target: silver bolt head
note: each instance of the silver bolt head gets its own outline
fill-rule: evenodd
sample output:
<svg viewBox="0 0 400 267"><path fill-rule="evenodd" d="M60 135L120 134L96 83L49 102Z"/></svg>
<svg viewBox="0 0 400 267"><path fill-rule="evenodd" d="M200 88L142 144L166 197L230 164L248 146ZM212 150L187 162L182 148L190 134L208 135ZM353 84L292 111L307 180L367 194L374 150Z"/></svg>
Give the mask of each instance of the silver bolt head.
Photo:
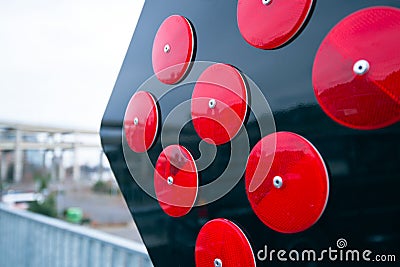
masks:
<svg viewBox="0 0 400 267"><path fill-rule="evenodd" d="M262 0L262 3L265 5L267 5L271 3L273 1L271 0Z"/></svg>
<svg viewBox="0 0 400 267"><path fill-rule="evenodd" d="M210 99L208 104L209 106L209 108L214 109L216 105L216 100L214 99Z"/></svg>
<svg viewBox="0 0 400 267"><path fill-rule="evenodd" d="M170 175L167 179L167 181L168 185L172 185L173 183L173 179Z"/></svg>
<svg viewBox="0 0 400 267"><path fill-rule="evenodd" d="M222 267L222 261L218 258L217 257L214 261L214 266L217 267Z"/></svg>
<svg viewBox="0 0 400 267"><path fill-rule="evenodd" d="M164 53L169 53L171 49L169 44L166 44L164 47Z"/></svg>
<svg viewBox="0 0 400 267"><path fill-rule="evenodd" d="M283 181L281 177L279 176L275 176L273 179L273 183L274 187L278 189L282 187L283 185Z"/></svg>
<svg viewBox="0 0 400 267"><path fill-rule="evenodd" d="M358 75L363 75L368 72L368 71L370 67L369 62L365 60L361 59L356 62L353 67L353 72Z"/></svg>
<svg viewBox="0 0 400 267"><path fill-rule="evenodd" d="M139 121L139 120L136 116L133 121L134 125L138 125Z"/></svg>

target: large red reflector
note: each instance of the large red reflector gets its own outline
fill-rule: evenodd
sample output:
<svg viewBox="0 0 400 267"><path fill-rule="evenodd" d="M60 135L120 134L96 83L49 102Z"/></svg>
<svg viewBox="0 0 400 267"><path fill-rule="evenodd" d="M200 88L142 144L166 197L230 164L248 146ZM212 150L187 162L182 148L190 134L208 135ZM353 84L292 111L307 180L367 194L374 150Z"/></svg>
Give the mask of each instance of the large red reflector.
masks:
<svg viewBox="0 0 400 267"><path fill-rule="evenodd" d="M196 267L256 267L255 260L252 249L248 240L239 227L229 220L223 219L215 219L210 221L203 226L197 238L195 248L195 257Z"/></svg>
<svg viewBox="0 0 400 267"><path fill-rule="evenodd" d="M242 76L237 69L229 65L223 64L214 64L207 68L200 76L197 81L192 95L191 108L192 119L194 127L199 136L207 142L216 144L217 145L229 142L238 132L242 126L247 113L247 89Z"/></svg>
<svg viewBox="0 0 400 267"><path fill-rule="evenodd" d="M150 93L143 91L139 91L133 95L128 104L124 119L124 130L128 145L134 152L141 153L147 151L151 146L155 140L158 128L158 109L154 99Z"/></svg>
<svg viewBox="0 0 400 267"><path fill-rule="evenodd" d="M159 28L154 39L152 53L152 59L153 69L158 79L162 82L168 84L174 84L178 82L183 78L189 67L190 62L191 62L194 50L194 36L192 28L189 22L185 17L177 15L173 15L164 20L164 21Z"/></svg>
<svg viewBox="0 0 400 267"><path fill-rule="evenodd" d="M239 30L245 40L252 46L263 49L273 49L283 45L287 42L299 31L306 19L312 7L312 0L283 1L281 0L239 0L237 8L237 17Z"/></svg>
<svg viewBox="0 0 400 267"><path fill-rule="evenodd" d="M337 122L348 127L367 130L381 128L400 121L400 52L399 48L400 28L400 9L387 7L375 7L361 10L350 15L338 23L329 33L323 41L316 55L313 70L313 86L318 101L327 115Z"/></svg>
<svg viewBox="0 0 400 267"><path fill-rule="evenodd" d="M288 132L278 132L267 136L261 139L252 150L249 157L245 176L245 180L247 195L252 208L261 221L269 227L279 232L286 233L295 233L305 230L310 227L319 219L323 212L327 203L329 188L327 171L324 163L319 153L311 143L302 137L296 134ZM273 163L267 172L262 166L266 163Z"/></svg>
<svg viewBox="0 0 400 267"><path fill-rule="evenodd" d="M194 159L188 150L182 146L178 145L170 145L163 150L156 163L154 177L154 186L158 202L165 213L173 217L180 217L188 213L191 209L196 199L198 190L198 175Z"/></svg>

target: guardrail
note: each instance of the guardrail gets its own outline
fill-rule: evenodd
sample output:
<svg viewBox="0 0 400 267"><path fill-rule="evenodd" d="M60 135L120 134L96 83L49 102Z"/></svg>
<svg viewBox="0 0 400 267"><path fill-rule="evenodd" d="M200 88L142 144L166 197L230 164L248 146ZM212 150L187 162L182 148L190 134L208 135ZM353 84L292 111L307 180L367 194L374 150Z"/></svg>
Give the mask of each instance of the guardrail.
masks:
<svg viewBox="0 0 400 267"><path fill-rule="evenodd" d="M121 266L144 267L151 267L152 265L144 245L117 237L81 226L75 225L55 219L25 211L14 210L0 203L0 266L27 267L82 267L86 266L91 267L117 267Z"/></svg>

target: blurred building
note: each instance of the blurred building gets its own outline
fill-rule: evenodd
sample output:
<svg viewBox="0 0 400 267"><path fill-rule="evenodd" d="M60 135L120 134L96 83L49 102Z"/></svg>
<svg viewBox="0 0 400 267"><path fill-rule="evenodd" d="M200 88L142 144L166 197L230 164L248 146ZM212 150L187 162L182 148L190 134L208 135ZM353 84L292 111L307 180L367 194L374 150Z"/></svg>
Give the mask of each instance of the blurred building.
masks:
<svg viewBox="0 0 400 267"><path fill-rule="evenodd" d="M1 181L9 183L34 182L36 176L48 176L53 180L63 180L67 178L77 180L90 177L94 172L97 179L102 179L105 170L109 176L109 169L104 167L103 161L103 153L100 144L98 133L94 131L48 127L20 124L15 124L0 122L0 177Z"/></svg>

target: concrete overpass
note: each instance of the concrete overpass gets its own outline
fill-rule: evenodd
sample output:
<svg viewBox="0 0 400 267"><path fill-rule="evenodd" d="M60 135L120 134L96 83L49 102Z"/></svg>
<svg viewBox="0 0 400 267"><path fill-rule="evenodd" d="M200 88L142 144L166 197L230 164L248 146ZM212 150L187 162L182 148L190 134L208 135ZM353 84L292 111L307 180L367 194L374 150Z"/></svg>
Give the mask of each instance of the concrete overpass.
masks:
<svg viewBox="0 0 400 267"><path fill-rule="evenodd" d="M29 150L34 150L43 151L43 165L47 153L52 153L53 159L56 151L60 154L61 160L65 151L72 151L74 156L73 165L73 178L77 180L80 176L80 168L78 159L79 149L84 148L92 148L99 149L100 157L100 167L102 161L103 153L99 142L85 141L83 137L87 139L93 139L98 136L98 132L89 130L51 127L5 122L0 122L0 177L3 181L5 178L9 163L6 159L6 154L12 151L14 164L13 179L15 183L21 181L23 173L23 152ZM64 168L60 163L57 170L52 170L52 174L56 176L60 179L64 179Z"/></svg>

